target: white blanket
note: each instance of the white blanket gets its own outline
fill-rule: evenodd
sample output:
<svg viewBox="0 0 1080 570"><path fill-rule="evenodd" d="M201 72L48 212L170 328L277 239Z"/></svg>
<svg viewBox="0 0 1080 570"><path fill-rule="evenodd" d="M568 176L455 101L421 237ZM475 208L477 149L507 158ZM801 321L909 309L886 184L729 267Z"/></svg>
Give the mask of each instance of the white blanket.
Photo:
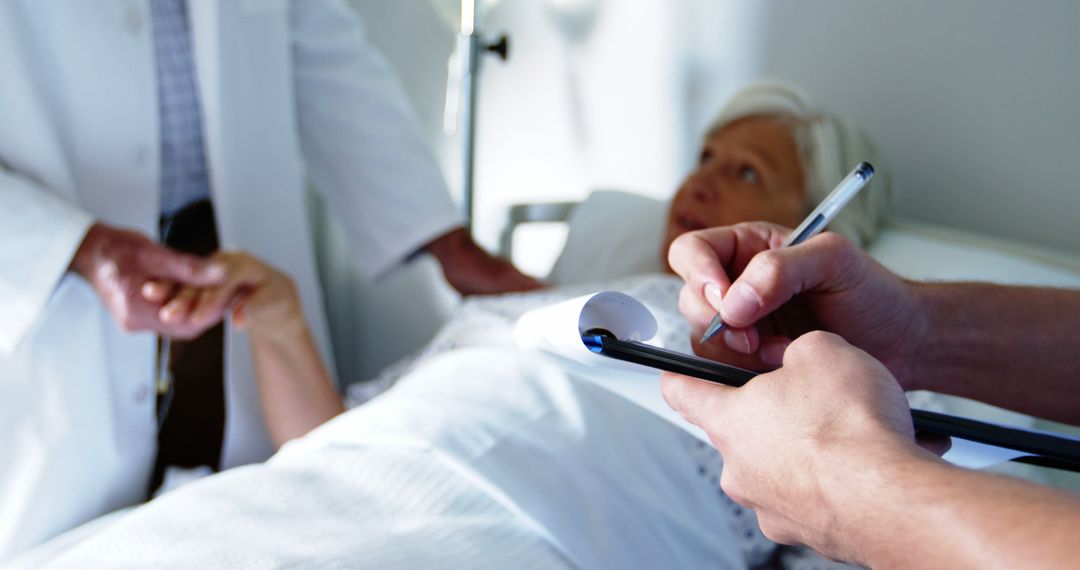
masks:
<svg viewBox="0 0 1080 570"><path fill-rule="evenodd" d="M460 350L432 360L386 394L342 416L287 447L266 464L242 468L190 484L137 509L66 550L24 560L21 566L80 567L114 566L255 568L260 567L481 568L579 568L744 567L729 512L718 507L717 489L699 477L687 460L687 437L658 418L586 381L539 353L499 349Z"/></svg>
<svg viewBox="0 0 1080 570"><path fill-rule="evenodd" d="M288 446L268 463L235 470L188 485L89 532L90 537L70 545L62 538L30 554L18 567L97 567L102 565L242 568L283 566L401 568L513 567L517 568L744 567L752 543L762 540L750 514L727 508L717 486L698 474L692 448L696 441L657 416L593 383L599 374L608 384L619 381L615 372L577 366L559 357L515 348L511 330L524 311L589 292L596 287L584 286L562 290L469 301L419 358L389 370L380 383L385 386L406 377L392 389ZM640 299L657 318L663 345L685 351L690 331L675 309L679 280L653 276L605 284Z"/></svg>

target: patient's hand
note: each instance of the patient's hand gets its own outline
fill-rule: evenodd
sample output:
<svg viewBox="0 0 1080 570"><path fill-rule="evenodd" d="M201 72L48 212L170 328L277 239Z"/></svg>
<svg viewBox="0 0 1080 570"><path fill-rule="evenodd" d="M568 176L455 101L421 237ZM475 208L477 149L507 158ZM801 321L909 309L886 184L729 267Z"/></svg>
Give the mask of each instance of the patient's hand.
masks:
<svg viewBox="0 0 1080 570"><path fill-rule="evenodd" d="M158 281L149 283L143 288L143 294L151 302L162 303L162 321L208 321L226 311L231 312L234 326L248 331L264 417L271 440L278 447L290 440L303 435L342 411L342 402L303 317L300 301L292 281L284 274L245 252L219 252L212 257L213 261L225 267L226 278L219 286L199 288L179 287L172 283Z"/></svg>
<svg viewBox="0 0 1080 570"><path fill-rule="evenodd" d="M281 335L294 333L305 326L298 295L290 278L248 253L235 251L221 251L212 256L211 261L225 270L225 277L219 285L207 287L178 286L174 283L160 280L147 282L142 289L143 297L149 302L162 304L158 314L162 322L174 324L190 324L204 328L216 323L226 312L232 315L233 325L254 335Z"/></svg>

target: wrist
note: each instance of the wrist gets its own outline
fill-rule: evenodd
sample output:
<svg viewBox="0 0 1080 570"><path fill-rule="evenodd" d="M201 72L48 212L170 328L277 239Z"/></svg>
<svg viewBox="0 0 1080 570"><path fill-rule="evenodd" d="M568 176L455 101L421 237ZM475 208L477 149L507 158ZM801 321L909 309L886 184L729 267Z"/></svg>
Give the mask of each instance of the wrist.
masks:
<svg viewBox="0 0 1080 570"><path fill-rule="evenodd" d="M900 356L898 360L906 366L902 381L905 390L928 390L934 383L932 376L936 368L931 360L935 358L936 350L939 344L934 337L939 333L937 319L934 314L936 310L936 295L932 284L905 280L904 285L909 300L910 314L910 329L901 333L907 338L906 348Z"/></svg>
<svg viewBox="0 0 1080 570"><path fill-rule="evenodd" d="M258 304L250 304L244 307L243 323L250 337L254 340L293 342L307 333L307 328L298 294L290 281L281 294L268 299L260 299Z"/></svg>
<svg viewBox="0 0 1080 570"><path fill-rule="evenodd" d="M858 562L868 567L897 567L909 562L922 547L940 540L943 532L938 515L941 507L956 491L949 489L952 476L958 469L931 453L916 447L911 453L880 464L871 476L875 484L861 488L862 508L859 516L852 519L846 529Z"/></svg>
<svg viewBox="0 0 1080 570"><path fill-rule="evenodd" d="M69 270L89 280L94 273L100 259L104 244L107 239L107 228L99 223L94 223L87 230L69 265Z"/></svg>
<svg viewBox="0 0 1080 570"><path fill-rule="evenodd" d="M848 454L847 459L825 458L833 466L830 484L823 486L824 510L828 514L826 540L819 550L836 558L870 567L889 566L904 558L907 533L919 533L917 512L925 505L923 481L932 474L948 466L938 457L907 441L893 440L863 447L854 455Z"/></svg>
<svg viewBox="0 0 1080 570"><path fill-rule="evenodd" d="M427 244L424 249L439 261L444 268L456 257L466 250L472 241L463 227L458 227L436 238Z"/></svg>
<svg viewBox="0 0 1080 570"><path fill-rule="evenodd" d="M292 342L306 334L306 324L299 312L291 313L287 316L281 316L270 319L261 319L248 322L246 328L248 335L253 341L262 342Z"/></svg>
<svg viewBox="0 0 1080 570"><path fill-rule="evenodd" d="M955 379L974 363L985 361L993 343L985 338L986 332L967 317L966 297L963 290L954 284L932 283L912 283L910 286L914 297L918 324L912 337L912 352L906 357L913 370L909 389L951 393Z"/></svg>

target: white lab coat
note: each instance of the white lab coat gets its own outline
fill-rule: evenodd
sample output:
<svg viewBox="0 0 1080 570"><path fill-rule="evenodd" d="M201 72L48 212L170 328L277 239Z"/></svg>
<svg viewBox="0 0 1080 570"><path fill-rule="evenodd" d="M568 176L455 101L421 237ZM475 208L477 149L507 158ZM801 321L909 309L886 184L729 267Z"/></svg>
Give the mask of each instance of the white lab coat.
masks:
<svg viewBox="0 0 1080 570"><path fill-rule="evenodd" d="M155 337L148 333L127 334L119 329L88 283L66 270L86 230L95 220L156 236L159 211L159 136L154 51L148 0L6 0L0 8L0 560L86 520L144 498L155 451ZM293 276L314 335L328 363L332 359L303 195L306 178L314 184L343 223L362 268L377 276L426 242L460 223L430 150L425 147L401 89L383 61L367 47L357 20L344 2L328 0L189 0L192 40L203 113L208 164L222 245L246 249ZM246 337L229 330L226 337L227 419L222 464L227 467L265 459L271 450L259 407Z"/></svg>

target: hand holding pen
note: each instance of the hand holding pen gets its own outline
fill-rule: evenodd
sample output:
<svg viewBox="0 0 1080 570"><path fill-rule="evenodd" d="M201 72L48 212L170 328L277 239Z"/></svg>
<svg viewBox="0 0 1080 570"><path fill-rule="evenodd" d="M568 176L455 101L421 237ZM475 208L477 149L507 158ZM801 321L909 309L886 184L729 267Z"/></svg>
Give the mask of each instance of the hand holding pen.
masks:
<svg viewBox="0 0 1080 570"><path fill-rule="evenodd" d="M908 387L916 381L914 371L900 369L903 358L919 350L917 329L922 326L916 287L898 278L845 238L832 233L813 236L822 226L804 223L794 234L785 228L768 223L748 223L691 232L677 239L668 253L671 266L686 282L680 296L680 309L695 331L694 341L719 312L727 326L713 341L695 344L695 351L703 356L759 371L780 366L785 348L795 338L813 329L835 332L880 360ZM794 242L801 232L812 234Z"/></svg>
<svg viewBox="0 0 1080 570"><path fill-rule="evenodd" d="M782 247L788 247L802 243L821 232L872 178L875 170L869 163L863 162L858 165L804 220L783 243ZM700 339L700 343L706 342L724 329L725 325L719 312L709 323Z"/></svg>

